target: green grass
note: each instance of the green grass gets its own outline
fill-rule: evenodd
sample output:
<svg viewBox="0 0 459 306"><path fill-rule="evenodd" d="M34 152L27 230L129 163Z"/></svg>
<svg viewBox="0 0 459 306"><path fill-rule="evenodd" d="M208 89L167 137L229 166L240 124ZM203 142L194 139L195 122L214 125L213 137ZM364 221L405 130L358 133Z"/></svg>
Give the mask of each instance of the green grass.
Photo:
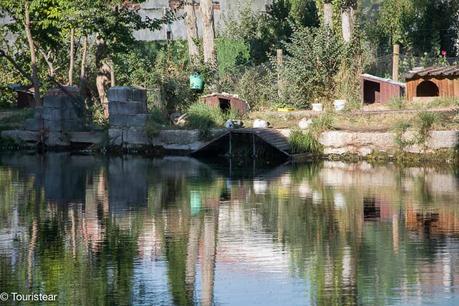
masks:
<svg viewBox="0 0 459 306"><path fill-rule="evenodd" d="M293 154L307 153L316 154L321 154L323 151L323 147L317 139L315 135L310 131L303 132L300 130L296 129L291 131L289 138L290 149Z"/></svg>
<svg viewBox="0 0 459 306"><path fill-rule="evenodd" d="M187 115L187 128L194 129L198 129L200 132L200 137L205 140L211 136L211 129L214 128L223 127L225 122L229 119L241 119L241 116L237 112L231 111L224 113L218 108L209 106L203 103L197 103L191 105L188 110Z"/></svg>

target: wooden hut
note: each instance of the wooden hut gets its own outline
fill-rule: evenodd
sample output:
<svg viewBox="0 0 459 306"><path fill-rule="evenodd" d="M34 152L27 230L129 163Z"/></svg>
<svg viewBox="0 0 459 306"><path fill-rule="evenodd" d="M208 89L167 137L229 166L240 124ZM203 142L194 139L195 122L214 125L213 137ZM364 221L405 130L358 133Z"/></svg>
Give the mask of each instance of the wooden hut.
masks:
<svg viewBox="0 0 459 306"><path fill-rule="evenodd" d="M8 87L12 90L17 93L17 99L16 104L18 108L22 108L31 107L35 105L35 103L33 93L33 88L30 86L25 86L18 84L12 84Z"/></svg>
<svg viewBox="0 0 459 306"><path fill-rule="evenodd" d="M403 97L405 90L405 84L389 79L382 78L368 74L361 75L361 81L362 99L363 104L384 104L390 102L391 99L397 97Z"/></svg>
<svg viewBox="0 0 459 306"><path fill-rule="evenodd" d="M459 66L449 66L445 67L439 67L419 68L411 71L406 75L407 89L407 97L408 101L430 99L433 97L459 97Z"/></svg>
<svg viewBox="0 0 459 306"><path fill-rule="evenodd" d="M204 103L210 106L214 107L218 107L224 112L231 110L239 112L240 114L244 114L248 112L250 108L247 102L243 100L236 95L232 95L227 93L213 93L202 97Z"/></svg>

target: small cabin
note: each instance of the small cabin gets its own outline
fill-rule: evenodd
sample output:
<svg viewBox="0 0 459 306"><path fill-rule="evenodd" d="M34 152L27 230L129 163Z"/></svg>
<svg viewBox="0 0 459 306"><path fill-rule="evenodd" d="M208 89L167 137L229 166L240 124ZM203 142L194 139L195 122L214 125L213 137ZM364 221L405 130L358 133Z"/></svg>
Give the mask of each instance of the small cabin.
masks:
<svg viewBox="0 0 459 306"><path fill-rule="evenodd" d="M17 106L18 108L22 108L33 107L35 104L33 90L34 89L29 86L25 86L18 84L12 84L8 87L13 91L17 93L16 107Z"/></svg>
<svg viewBox="0 0 459 306"><path fill-rule="evenodd" d="M361 79L362 101L364 105L373 104L384 104L390 102L394 98L398 98L404 96L405 90L405 84L400 82L375 76L368 74L361 75Z"/></svg>
<svg viewBox="0 0 459 306"><path fill-rule="evenodd" d="M406 75L407 89L407 101L422 100L430 100L436 97L459 97L459 66L449 66L445 67L417 68L411 71Z"/></svg>
<svg viewBox="0 0 459 306"><path fill-rule="evenodd" d="M239 113L240 114L246 114L250 109L249 104L244 100L235 95L224 93L213 93L202 97L204 103L212 107L218 107L223 112L227 112L231 110Z"/></svg>

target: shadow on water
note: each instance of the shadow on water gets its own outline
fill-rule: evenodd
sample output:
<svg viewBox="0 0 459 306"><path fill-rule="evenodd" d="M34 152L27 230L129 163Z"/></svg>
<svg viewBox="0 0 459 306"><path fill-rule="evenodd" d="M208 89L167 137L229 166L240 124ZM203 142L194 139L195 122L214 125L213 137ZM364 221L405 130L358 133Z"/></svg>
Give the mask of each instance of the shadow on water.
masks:
<svg viewBox="0 0 459 306"><path fill-rule="evenodd" d="M148 159L130 156L108 157L55 153L46 155L0 155L0 289L15 292L46 292L59 294L59 304L168 304L182 305L245 304L310 304L314 305L407 304L415 298L426 305L439 300L458 301L459 267L459 195L455 173L424 168L397 168L393 165L373 166L365 162L354 164L335 162L299 165L271 165L252 163L238 163L175 157Z"/></svg>

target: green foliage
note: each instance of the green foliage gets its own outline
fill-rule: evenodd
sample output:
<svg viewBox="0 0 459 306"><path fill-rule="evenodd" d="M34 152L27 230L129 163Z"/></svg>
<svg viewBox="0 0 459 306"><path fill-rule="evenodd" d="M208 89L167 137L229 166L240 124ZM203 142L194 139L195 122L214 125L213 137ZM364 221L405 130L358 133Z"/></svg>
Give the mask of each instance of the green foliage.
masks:
<svg viewBox="0 0 459 306"><path fill-rule="evenodd" d="M289 137L289 141L291 152L294 154L306 153L317 154L321 154L323 151L323 147L317 139L315 135L310 131L303 132L300 130L292 130Z"/></svg>
<svg viewBox="0 0 459 306"><path fill-rule="evenodd" d="M422 146L426 148L430 133L434 126L439 120L438 115L432 112L425 111L419 113L414 119L409 122L404 121L397 123L393 130L395 134L395 141L401 151L410 146L417 145ZM414 134L410 135L405 134L412 128Z"/></svg>
<svg viewBox="0 0 459 306"><path fill-rule="evenodd" d="M413 140L407 139L407 137L405 137L405 134L412 125L407 122L403 121L398 123L394 126L393 130L395 134L395 142L398 146L400 151L404 151L406 147L416 144Z"/></svg>
<svg viewBox="0 0 459 306"><path fill-rule="evenodd" d="M190 65L185 41L175 41L168 44L159 43L155 42L145 43L138 42L129 52L118 54L115 60L117 80L120 85L132 86L133 85L148 89L151 92L157 92L156 96L150 95L148 102L150 108L155 107L169 112L178 111L185 111L192 103L196 102L201 93L191 90L189 83L189 77L193 69Z"/></svg>
<svg viewBox="0 0 459 306"><path fill-rule="evenodd" d="M388 105L391 109L400 110L404 108L406 102L404 98L400 97L393 97L395 98L391 98L390 103L389 101Z"/></svg>
<svg viewBox="0 0 459 306"><path fill-rule="evenodd" d="M434 125L438 120L438 115L432 112L428 112L426 111L418 114L417 119L416 121L418 130L417 143L419 144L426 145L426 143L429 137L429 134L432 129Z"/></svg>
<svg viewBox="0 0 459 306"><path fill-rule="evenodd" d="M200 132L200 137L204 139L208 138L211 134L211 129L220 126L224 123L224 118L219 108L211 107L203 103L195 103L190 106L187 112L187 127L193 129L198 129Z"/></svg>
<svg viewBox="0 0 459 306"><path fill-rule="evenodd" d="M318 117L313 119L311 125L309 129L311 131L316 135L319 136L322 132L333 129L334 119L333 114L329 113L324 113Z"/></svg>
<svg viewBox="0 0 459 306"><path fill-rule="evenodd" d="M22 109L20 110L16 110L9 112L1 114L0 121L0 131L3 130L14 129L21 128L24 123L25 120L32 117L33 115L33 110L31 109Z"/></svg>
<svg viewBox="0 0 459 306"><path fill-rule="evenodd" d="M218 38L216 43L217 55L218 66L220 74L229 73L234 73L236 68L247 64L250 59L250 55L248 46L242 41L238 40L234 40L222 38Z"/></svg>
<svg viewBox="0 0 459 306"><path fill-rule="evenodd" d="M149 117L147 122L146 123L145 130L147 135L150 139L158 135L161 129L165 128L168 124L167 116L160 110L156 108L153 108L149 113Z"/></svg>
<svg viewBox="0 0 459 306"><path fill-rule="evenodd" d="M291 41L284 44L287 54L284 66L279 68L283 79L286 83L285 90L285 98L289 104L299 108L303 108L307 107L316 100L323 101L329 101L332 99L336 85L335 77L340 69L346 49L342 41L338 36L324 28L299 28L293 35Z"/></svg>
<svg viewBox="0 0 459 306"><path fill-rule="evenodd" d="M277 92L277 87L276 83L277 77L266 65L259 65L261 66L247 68L243 74L239 77L234 90L239 96L248 102L252 110L260 110L267 109L273 106L271 102L278 99Z"/></svg>
<svg viewBox="0 0 459 306"><path fill-rule="evenodd" d="M226 20L225 29L222 36L230 39L244 42L244 44L249 46L251 62L256 65L262 64L267 62L270 54L273 55L276 48L282 47L282 41L289 41L295 26L316 26L319 24L316 6L314 0L275 0L267 9L266 13L257 13L253 12L250 1L247 1L238 14L237 18Z"/></svg>

